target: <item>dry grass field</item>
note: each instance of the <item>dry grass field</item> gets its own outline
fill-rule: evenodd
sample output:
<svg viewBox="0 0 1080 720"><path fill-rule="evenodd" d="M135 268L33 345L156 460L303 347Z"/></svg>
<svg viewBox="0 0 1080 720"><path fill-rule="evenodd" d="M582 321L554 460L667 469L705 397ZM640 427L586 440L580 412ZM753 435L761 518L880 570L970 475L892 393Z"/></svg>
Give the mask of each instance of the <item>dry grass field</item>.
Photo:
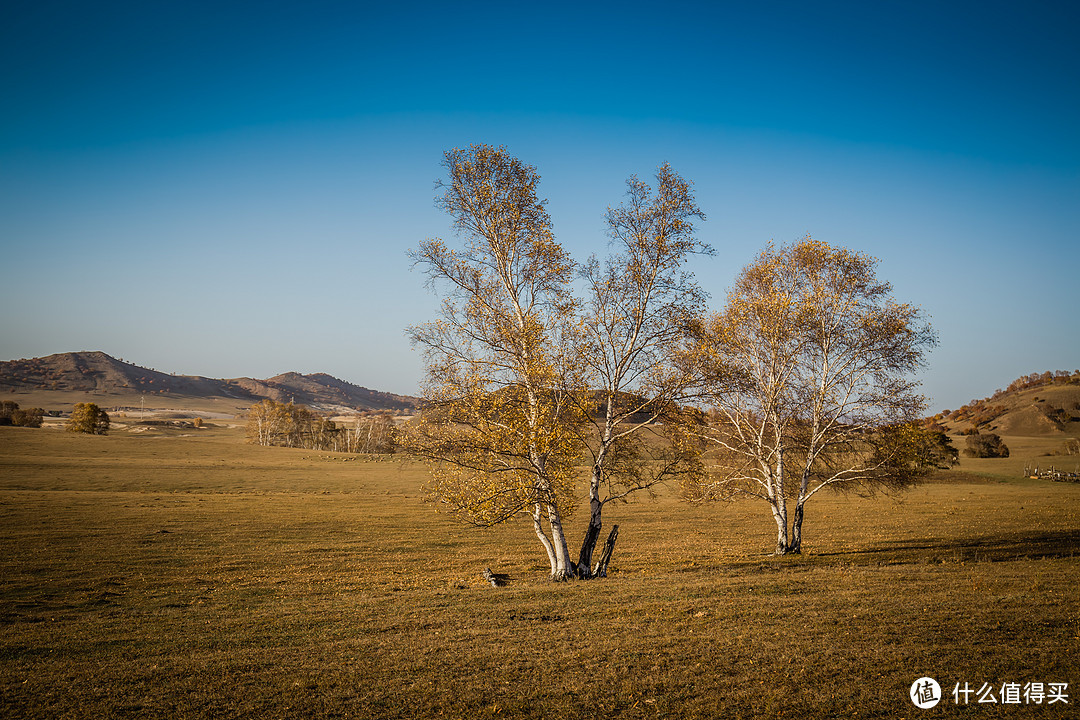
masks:
<svg viewBox="0 0 1080 720"><path fill-rule="evenodd" d="M206 416L223 415L233 416L246 410L253 402L251 398L243 399L192 397L179 394L165 395L147 395L138 391L90 392L79 390L55 390L31 389L5 394L4 399L15 401L23 408L39 407L69 412L77 402L93 402L109 412L111 418L115 407L138 408L144 404L149 412L156 412L151 409L165 407L180 410L186 410Z"/></svg>
<svg viewBox="0 0 1080 720"><path fill-rule="evenodd" d="M1080 486L1019 479L1023 461L966 461L962 469L1000 477L950 473L897 498L820 497L808 504L803 557L769 558L775 530L765 508L749 504L691 507L669 495L611 509L606 519L621 526L609 579L558 585L546 581L546 561L527 523L483 531L459 526L422 499L423 467L397 458L369 462L352 456L245 445L238 429L75 436L55 430L0 427L0 717L11 718L429 718L1048 717L1076 717L1080 692ZM954 704L951 690L966 681L972 688L1016 682L1068 683L1069 704ZM920 711L907 697L914 679L936 677L947 697L936 708ZM492 589L478 575L485 566L512 577L509 586Z"/></svg>

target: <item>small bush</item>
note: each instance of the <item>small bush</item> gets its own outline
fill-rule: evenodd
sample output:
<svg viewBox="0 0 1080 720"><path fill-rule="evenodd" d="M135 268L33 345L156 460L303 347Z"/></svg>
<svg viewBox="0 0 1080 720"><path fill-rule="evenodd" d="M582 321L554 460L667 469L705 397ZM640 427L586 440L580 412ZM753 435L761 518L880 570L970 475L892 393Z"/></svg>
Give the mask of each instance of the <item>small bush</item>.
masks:
<svg viewBox="0 0 1080 720"><path fill-rule="evenodd" d="M45 411L40 408L32 408L24 410L20 409L18 403L10 401L3 401L0 405L0 425L9 425L38 428L41 427Z"/></svg>
<svg viewBox="0 0 1080 720"><path fill-rule="evenodd" d="M963 453L965 457L978 458L1009 458L1009 450L999 436L993 433L976 433L967 436L966 442L967 446Z"/></svg>

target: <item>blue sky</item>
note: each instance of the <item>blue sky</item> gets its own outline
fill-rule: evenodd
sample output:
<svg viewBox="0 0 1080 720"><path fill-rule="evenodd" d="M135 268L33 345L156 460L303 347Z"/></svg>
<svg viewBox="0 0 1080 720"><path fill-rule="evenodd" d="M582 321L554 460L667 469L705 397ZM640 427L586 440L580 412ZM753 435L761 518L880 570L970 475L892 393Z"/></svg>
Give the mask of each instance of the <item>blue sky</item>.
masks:
<svg viewBox="0 0 1080 720"><path fill-rule="evenodd" d="M605 251L603 210L619 202L629 174L648 176L664 161L692 181L707 218L700 235L718 251L693 267L718 308L734 275L771 239L783 244L807 235L875 255L897 298L923 306L941 336L923 380L934 409L954 408L1032 371L1080 368L1076 296L1080 218L1080 11L1074 3L771 2L535 4L142 2L89 4L45 1L8 8L0 34L0 237L5 281L0 286L0 360L95 348L157 370L221 377L323 371L371 388L413 394L423 368L402 330L433 318L438 305L405 255L425 237L450 237L448 222L431 204L444 150L477 142L500 144L538 169L558 237L578 259Z"/></svg>

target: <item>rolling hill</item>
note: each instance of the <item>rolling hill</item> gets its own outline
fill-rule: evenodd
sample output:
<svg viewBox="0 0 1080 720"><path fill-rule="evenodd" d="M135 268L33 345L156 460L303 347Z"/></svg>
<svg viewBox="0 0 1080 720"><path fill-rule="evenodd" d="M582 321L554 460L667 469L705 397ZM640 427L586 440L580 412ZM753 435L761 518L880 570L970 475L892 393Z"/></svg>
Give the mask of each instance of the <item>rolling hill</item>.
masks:
<svg viewBox="0 0 1080 720"><path fill-rule="evenodd" d="M954 411L947 411L934 418L953 432L961 432L974 430L1012 436L1077 436L1080 432L1080 372L1058 371L1032 374L1018 379L1004 389L999 389L989 397L973 401Z"/></svg>
<svg viewBox="0 0 1080 720"><path fill-rule="evenodd" d="M249 378L221 379L163 373L120 360L100 351L64 353L38 358L0 362L0 397L12 399L26 406L33 404L50 407L70 405L82 394L95 402L113 405L138 404L149 399L158 406L167 399L170 404L188 406L203 404L241 408L266 398L281 402L294 402L329 411L409 411L417 405L417 398L371 390L322 373L305 375L289 372L264 380Z"/></svg>

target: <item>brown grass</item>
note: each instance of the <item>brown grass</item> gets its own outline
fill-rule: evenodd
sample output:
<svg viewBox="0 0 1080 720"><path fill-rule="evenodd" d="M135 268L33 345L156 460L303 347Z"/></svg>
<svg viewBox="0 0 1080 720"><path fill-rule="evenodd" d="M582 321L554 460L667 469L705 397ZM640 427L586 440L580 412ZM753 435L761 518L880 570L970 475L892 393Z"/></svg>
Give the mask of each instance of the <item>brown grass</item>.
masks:
<svg viewBox="0 0 1080 720"><path fill-rule="evenodd" d="M460 527L425 503L419 491L424 470L416 463L362 461L328 453L242 445L238 431L215 427L192 435L89 437L48 430L0 428L0 659L0 717L479 717L1065 717L1080 700L1080 592L1080 486L1017 480L985 482L954 475L896 498L820 497L808 504L804 557L767 557L775 530L764 508L748 504L693 507L669 497L610 509L606 522L620 523L620 539L608 580L557 585L545 581L546 561L527 524L486 531ZM916 709L906 697L910 684L921 675L935 676L948 693L956 683L1069 682L1070 705L956 707L950 697L931 712ZM492 589L479 576L484 566L512 576L508 587Z"/></svg>
<svg viewBox="0 0 1080 720"><path fill-rule="evenodd" d="M148 413L156 409L175 409L216 414L233 415L246 410L258 399L244 399L220 397L187 396L175 393L144 393L120 390L114 392L75 390L21 389L15 392L3 393L2 399L17 402L22 408L41 407L47 410L70 412L76 402L93 402L111 413L114 407L145 408Z"/></svg>
<svg viewBox="0 0 1080 720"><path fill-rule="evenodd" d="M1010 451L1010 458L961 458L959 470L984 476L1010 481L1022 477L1024 468L1028 466L1032 471L1037 466L1045 470L1052 465L1059 469L1071 472L1080 469L1080 456L1058 455L1064 445L1063 435L1046 435L1042 436L1001 436ZM955 436L952 441L956 448L965 448L965 437Z"/></svg>

